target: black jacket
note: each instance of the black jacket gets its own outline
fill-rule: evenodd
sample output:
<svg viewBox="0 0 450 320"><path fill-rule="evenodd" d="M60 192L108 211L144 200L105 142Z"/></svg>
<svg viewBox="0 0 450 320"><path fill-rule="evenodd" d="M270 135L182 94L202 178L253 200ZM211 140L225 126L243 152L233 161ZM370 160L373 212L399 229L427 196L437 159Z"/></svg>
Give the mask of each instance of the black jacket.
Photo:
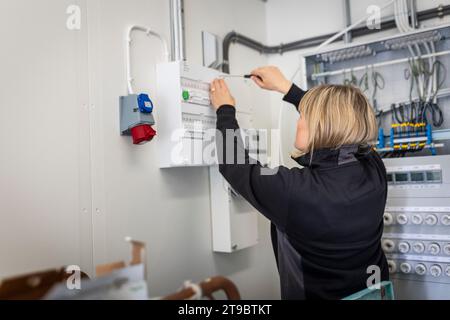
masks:
<svg viewBox="0 0 450 320"><path fill-rule="evenodd" d="M245 154L245 164L238 162L227 164L221 161L220 171L231 186L261 213L272 222L272 237L281 283L282 299L340 299L367 288L368 270L369 266L380 266L382 282L389 279L388 269L386 259L381 247L381 240L383 229L383 215L385 208L387 193L386 171L382 161L374 150L355 146L347 146L337 150L316 150L313 154L313 160L309 154L295 159L304 169L279 167L273 175L262 174L263 167L259 163L251 162L240 137L236 135L231 146L237 154L241 151ZM217 111L217 129L225 136L227 129L239 130L234 107L225 105ZM284 99L297 107L305 92L294 85ZM227 152L231 151L225 139L217 145L219 159L227 159Z"/></svg>

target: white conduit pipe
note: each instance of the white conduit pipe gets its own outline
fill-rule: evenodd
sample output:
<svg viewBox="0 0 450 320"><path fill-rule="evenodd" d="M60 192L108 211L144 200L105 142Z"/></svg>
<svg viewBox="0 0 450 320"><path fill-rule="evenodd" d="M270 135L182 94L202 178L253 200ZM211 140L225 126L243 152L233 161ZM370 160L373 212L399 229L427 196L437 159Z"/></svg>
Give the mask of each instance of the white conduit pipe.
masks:
<svg viewBox="0 0 450 320"><path fill-rule="evenodd" d="M406 0L396 0L394 6L395 16L396 20L396 24L398 28L401 33L405 33L415 30L409 25L408 14L408 9ZM408 45L408 49L412 57L421 57L422 53L419 45L414 43L414 46ZM418 91L420 96L423 97L425 92L424 91L424 81L425 81L423 76L419 76L417 80L418 80ZM413 50L416 49L416 51Z"/></svg>
<svg viewBox="0 0 450 320"><path fill-rule="evenodd" d="M400 12L398 0L396 0L394 4L394 14L395 20L397 27L401 33L402 33L406 32L404 28L404 25L399 13ZM418 47L418 53L415 53L413 49L409 44L408 46L408 50L409 50L412 57L414 57L418 55L420 55L420 50Z"/></svg>
<svg viewBox="0 0 450 320"><path fill-rule="evenodd" d="M406 25L406 31L414 31L414 28L409 25L408 14L408 7L407 0L399 0L401 4L401 12L404 22ZM430 101L432 97L433 91L435 91L437 86L437 73L434 73L431 79L428 79L428 88L426 97L426 101ZM427 53L430 54L435 53L435 47L432 39L429 43L424 40L423 45ZM429 59L430 69L431 71L437 59L433 57ZM424 75L424 79L422 81L423 91L425 88L425 82L426 80ZM423 92L421 97L425 97L424 92ZM420 45L415 45L418 47Z"/></svg>
<svg viewBox="0 0 450 320"><path fill-rule="evenodd" d="M171 39L172 57L173 61L181 61L185 60L185 46L184 23L184 15L183 11L184 1L182 0L170 0L170 17L171 35Z"/></svg>
<svg viewBox="0 0 450 320"><path fill-rule="evenodd" d="M414 29L409 23L409 11L408 7L407 0L398 0L399 2L399 10L400 20L402 21L403 29L404 32L413 31L414 31Z"/></svg>
<svg viewBox="0 0 450 320"><path fill-rule="evenodd" d="M434 83L434 74L432 78L433 79L428 79L428 89L426 99L426 101L430 101L431 100ZM429 46L427 42L424 42L423 44L427 53L429 54L433 53ZM433 66L435 60L434 56L433 58L430 58L430 71Z"/></svg>
<svg viewBox="0 0 450 320"><path fill-rule="evenodd" d="M435 75L433 78L433 87L434 95L436 95L437 94L438 90L439 83L439 79L438 70L437 72L436 70ZM435 44L432 40L431 43L432 52L436 52ZM437 103L437 96L436 96L433 102L436 103ZM434 59L435 61L438 59Z"/></svg>
<svg viewBox="0 0 450 320"><path fill-rule="evenodd" d="M405 32L414 31L415 29L409 25L409 21L408 8L407 0L399 0L401 5L400 10L402 11L400 12L402 19ZM426 97L426 101L431 100L433 91L435 91L437 86L436 73L433 75L431 80L429 80L427 93ZM436 52L432 39L429 43L425 41L423 43L425 49L428 54L432 54ZM436 59L435 57L430 57L430 70L434 66ZM425 77L422 81L422 88L419 89L422 91L425 89ZM418 44L416 44L416 49L419 51L419 57L421 53L420 48ZM421 96L425 97L424 91ZM431 45L431 50L430 48Z"/></svg>
<svg viewBox="0 0 450 320"><path fill-rule="evenodd" d="M163 52L165 61L170 61L170 54L168 44L166 40L163 36L158 33L153 31L149 28L144 27L135 25L130 27L127 34L127 45L126 56L127 64L126 62L127 74L127 78L128 94L134 94L133 85L133 80L131 68L131 53L132 33L135 31L140 31L146 33L147 36L152 36L160 40L163 48Z"/></svg>
<svg viewBox="0 0 450 320"><path fill-rule="evenodd" d="M437 90L437 77L438 75L436 71L432 76L432 79L428 81L430 81L428 89L427 101L430 101L434 92ZM427 53L432 54L436 52L435 47L432 39L428 42L424 41L426 42L423 43ZM433 66L435 65L437 59L433 56L430 60L430 70L433 70ZM403 0L404 2L403 7L407 10L408 6L407 4L407 0ZM415 30L413 27L409 27L409 30L413 31ZM407 13L405 19L409 19Z"/></svg>
<svg viewBox="0 0 450 320"><path fill-rule="evenodd" d="M399 18L399 23L398 27L401 33L406 33L412 30L409 24L407 13L407 5L406 1L401 0L397 0L396 14ZM422 54L419 44L415 43L414 47L408 46L408 48L412 57L416 57L416 56L420 57ZM425 92L424 91L424 80L422 76L418 77L419 85L418 91L421 97L423 97ZM416 51L413 51L415 47Z"/></svg>

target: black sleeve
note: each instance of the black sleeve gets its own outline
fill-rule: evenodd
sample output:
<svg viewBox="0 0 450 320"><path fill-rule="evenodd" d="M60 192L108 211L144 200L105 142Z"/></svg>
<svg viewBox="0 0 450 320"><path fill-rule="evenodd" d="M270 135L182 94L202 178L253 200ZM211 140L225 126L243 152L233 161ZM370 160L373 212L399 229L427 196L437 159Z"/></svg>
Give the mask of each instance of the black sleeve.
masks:
<svg viewBox="0 0 450 320"><path fill-rule="evenodd" d="M301 100L304 96L306 93L306 91L304 91L294 84L293 84L291 88L288 93L284 96L283 100L294 105L297 109L297 111Z"/></svg>
<svg viewBox="0 0 450 320"><path fill-rule="evenodd" d="M246 150L241 137L238 123L236 119L236 111L233 106L225 105L220 108L217 112L217 150L219 161L219 169L221 173L231 186L253 206L261 213L276 225L281 231L285 231L289 205L289 193L292 183L292 175L289 169L282 167L271 169L263 167L260 163L255 160L250 158L247 150ZM232 158L231 161L227 161L227 157ZM227 140L227 133L231 137ZM238 161L240 156L241 161Z"/></svg>

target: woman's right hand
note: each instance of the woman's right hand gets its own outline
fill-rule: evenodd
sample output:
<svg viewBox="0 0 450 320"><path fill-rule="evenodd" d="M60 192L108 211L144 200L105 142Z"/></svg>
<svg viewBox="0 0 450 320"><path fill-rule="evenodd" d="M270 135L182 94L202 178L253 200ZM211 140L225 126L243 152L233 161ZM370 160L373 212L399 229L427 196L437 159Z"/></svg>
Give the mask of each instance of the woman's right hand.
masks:
<svg viewBox="0 0 450 320"><path fill-rule="evenodd" d="M292 84L281 72L277 67L271 66L267 66L256 69L251 72L252 80L260 87L267 90L276 91L286 95L289 91L292 86Z"/></svg>

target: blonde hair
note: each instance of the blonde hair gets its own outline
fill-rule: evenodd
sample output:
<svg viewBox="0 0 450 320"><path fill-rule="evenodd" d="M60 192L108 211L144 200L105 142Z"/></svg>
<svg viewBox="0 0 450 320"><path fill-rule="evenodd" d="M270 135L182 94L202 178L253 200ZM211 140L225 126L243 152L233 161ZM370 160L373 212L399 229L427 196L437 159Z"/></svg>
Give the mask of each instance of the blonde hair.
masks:
<svg viewBox="0 0 450 320"><path fill-rule="evenodd" d="M318 149L331 148L338 149L345 145L371 145L375 144L377 137L377 121L373 110L366 96L356 87L340 85L320 85L308 91L301 101L299 108L301 115L305 120L308 126L309 130L308 152L313 152Z"/></svg>

